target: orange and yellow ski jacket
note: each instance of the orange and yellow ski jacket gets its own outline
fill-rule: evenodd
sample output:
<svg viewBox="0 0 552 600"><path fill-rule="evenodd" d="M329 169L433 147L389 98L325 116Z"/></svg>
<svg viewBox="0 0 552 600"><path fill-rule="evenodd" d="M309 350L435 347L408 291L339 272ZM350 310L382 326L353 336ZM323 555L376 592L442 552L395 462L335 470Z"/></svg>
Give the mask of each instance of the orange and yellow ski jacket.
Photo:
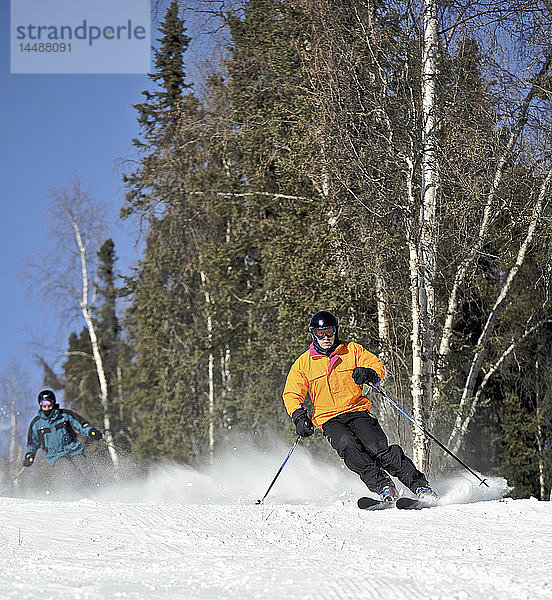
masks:
<svg viewBox="0 0 552 600"><path fill-rule="evenodd" d="M293 364L288 374L283 394L284 404L289 415L302 406L308 393L313 405L312 422L321 429L322 424L339 414L371 409L371 400L362 394L362 389L352 380L352 371L357 366L371 368L383 379L385 371L382 361L376 356L355 342L343 342L328 356L319 354L312 344Z"/></svg>

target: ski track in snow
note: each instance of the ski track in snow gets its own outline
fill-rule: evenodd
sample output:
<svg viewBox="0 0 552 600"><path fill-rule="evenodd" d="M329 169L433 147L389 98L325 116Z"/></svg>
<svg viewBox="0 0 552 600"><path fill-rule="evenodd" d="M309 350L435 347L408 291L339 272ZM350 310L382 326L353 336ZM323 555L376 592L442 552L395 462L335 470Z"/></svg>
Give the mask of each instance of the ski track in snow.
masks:
<svg viewBox="0 0 552 600"><path fill-rule="evenodd" d="M256 498L243 492L261 486L270 470L261 460L262 476L228 464L216 473L199 474L183 467L167 467L131 487L99 491L77 500L0 497L1 598L23 600L169 599L200 600L341 600L395 598L406 600L551 600L552 590L549 561L552 554L552 503L534 500L500 500L509 490L503 479L489 480L490 488L484 488L462 476L438 484L444 506L416 511L360 511L355 500L366 491L347 471L313 464L299 452L292 467L286 472L262 505L255 505Z"/></svg>
<svg viewBox="0 0 552 600"><path fill-rule="evenodd" d="M350 501L328 505L248 505L144 504L99 500L68 502L1 498L2 597L18 599L172 598L200 599L247 598L344 600L353 598L456 599L550 599L552 595L549 561L552 551L552 504L529 500L488 501L461 505L449 505L421 511L360 511Z"/></svg>

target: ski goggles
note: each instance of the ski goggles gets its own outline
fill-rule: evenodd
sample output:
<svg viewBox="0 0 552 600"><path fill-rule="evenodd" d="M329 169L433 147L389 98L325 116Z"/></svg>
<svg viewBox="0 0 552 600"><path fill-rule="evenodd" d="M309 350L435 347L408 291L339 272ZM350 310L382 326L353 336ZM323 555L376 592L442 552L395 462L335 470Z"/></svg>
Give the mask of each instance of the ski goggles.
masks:
<svg viewBox="0 0 552 600"><path fill-rule="evenodd" d="M316 338L321 340L325 338L325 337L330 338L334 336L336 332L336 328L334 327L327 327L323 328L315 328L312 330L314 335L316 336Z"/></svg>
<svg viewBox="0 0 552 600"><path fill-rule="evenodd" d="M51 408L53 407L53 403L51 400L47 399L43 399L41 400L40 401L40 406L43 408Z"/></svg>

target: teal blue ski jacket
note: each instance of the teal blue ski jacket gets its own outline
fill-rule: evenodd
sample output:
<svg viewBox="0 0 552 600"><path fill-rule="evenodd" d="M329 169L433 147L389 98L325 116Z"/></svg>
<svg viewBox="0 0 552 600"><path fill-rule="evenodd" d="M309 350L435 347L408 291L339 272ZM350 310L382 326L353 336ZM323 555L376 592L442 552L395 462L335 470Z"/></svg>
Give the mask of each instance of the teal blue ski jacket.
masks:
<svg viewBox="0 0 552 600"><path fill-rule="evenodd" d="M56 407L47 414L40 409L37 415L30 424L28 432L28 443L26 452L35 455L39 448L43 450L46 461L51 465L61 458L85 453L83 446L77 437L77 432L88 437L92 426L83 417L72 411Z"/></svg>

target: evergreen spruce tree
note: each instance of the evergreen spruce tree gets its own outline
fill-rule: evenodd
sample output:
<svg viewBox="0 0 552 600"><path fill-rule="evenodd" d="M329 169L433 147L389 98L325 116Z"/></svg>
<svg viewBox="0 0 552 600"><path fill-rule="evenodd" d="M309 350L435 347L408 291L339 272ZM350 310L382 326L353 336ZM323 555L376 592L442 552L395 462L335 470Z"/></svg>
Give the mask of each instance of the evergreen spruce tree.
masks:
<svg viewBox="0 0 552 600"><path fill-rule="evenodd" d="M93 361L91 344L87 328L83 328L79 334L72 332L68 339L67 357L62 366L63 373L62 378L63 382L64 400L66 406L82 413L93 422L98 423L101 416L101 407L97 406L97 398L99 394L99 385L97 375Z"/></svg>
<svg viewBox="0 0 552 600"><path fill-rule="evenodd" d="M371 97L357 84L374 80L366 66L372 60L369 49L363 43L364 35L350 6L329 6L318 14L311 3L257 0L248 3L243 18L231 22L233 48L227 67L234 130L234 160L243 174L245 217L250 228L248 255L258 274L257 285L250 294L247 354L244 353L241 386L245 419L254 418L256 432L275 426L292 433L281 403L281 392L290 363L310 343L306 325L311 314L318 309L333 310L341 320L342 334L377 350L375 279L377 262L384 256L393 270L399 269L393 252L385 253L383 243L392 246L396 232L397 215L383 205L385 184L393 191L398 187L396 164L391 164L388 148L381 147L381 134L373 129ZM324 53L326 49L341 50L355 68L348 79L340 56ZM387 166L392 178L382 175L382 165ZM372 168L373 179L362 178Z"/></svg>
<svg viewBox="0 0 552 600"><path fill-rule="evenodd" d="M513 395L508 394L503 403L502 427L500 438L500 445L502 462L500 472L513 487L512 496L518 498L533 496L539 496L538 485L538 452L535 433L535 416L533 411Z"/></svg>
<svg viewBox="0 0 552 600"><path fill-rule="evenodd" d="M418 243L421 134L421 60L418 21L399 3L331 2L327 0L249 0L239 17L230 18L231 52L223 74L210 77L202 103L190 93L181 61L188 43L174 2L165 17L153 81L159 87L137 106L142 131L140 168L129 178L126 212L150 219L145 254L130 288L132 302L127 323L134 356L129 399L134 411L137 455L195 461L225 436L241 430L261 435L272 429L294 435L281 403L281 392L290 362L308 345L307 320L316 309L330 309L340 318L342 336L385 351L388 379L408 410L414 276L410 252ZM439 190L437 264L435 286L438 324L442 322L456 267L476 241L483 199L504 142L497 130L496 98L485 78L478 44L471 38L457 38L440 52L438 144L442 183ZM474 345L513 251L508 240L518 243L523 233L523 201L539 183L521 166L506 172L495 200L509 209L492 223L494 227L461 286L448 355L439 361L438 404L431 407L438 434L449 431ZM535 307L523 294L500 319L489 347L489 362L497 358L503 345ZM504 426L498 410L486 423L475 421L464 451L474 457L482 446L477 434ZM395 420L392 434L411 434Z"/></svg>
<svg viewBox="0 0 552 600"><path fill-rule="evenodd" d="M98 275L99 281L97 293L100 304L97 314L98 322L98 331L101 341L101 350L111 396L114 397L118 396L116 383L119 364L118 358L121 329L117 315L116 301L118 296L118 291L115 284L115 265L117 258L115 252L114 242L110 239L103 244L98 253Z"/></svg>
<svg viewBox="0 0 552 600"><path fill-rule="evenodd" d="M133 447L136 457L152 459L162 456L189 462L200 454L205 442L207 425L204 421L207 371L205 360L207 341L204 294L201 288L201 251L204 233L211 227L203 194L197 194L193 173L203 167L203 136L201 128L203 111L186 81L183 58L190 39L184 35L184 22L179 18L177 3L172 2L161 25L160 45L156 52L155 71L150 77L159 87L153 92L144 92L145 102L136 106L144 138L139 144L143 155L139 169L127 179L128 193L124 215L135 213L148 222L145 255L139 264L136 276L129 286L132 304L129 309L127 323L135 366L127 381L129 394L125 402L132 408L134 416Z"/></svg>
<svg viewBox="0 0 552 600"><path fill-rule="evenodd" d="M161 36L158 40L160 46L154 49L154 72L148 76L155 85L154 91L143 90L144 102L134 105L138 113L138 122L141 128L142 138L134 140L134 145L142 155L139 168L134 172L124 177L127 189L125 206L121 212L123 217L136 212L140 214L150 211L168 197L160 194L159 172L163 170L163 161L166 153L174 150L181 106L185 96L184 92L192 86L186 82L186 75L183 66L183 56L191 39L186 36L183 20L178 16L178 2L173 0L169 6L159 29ZM193 102L193 94L186 99Z"/></svg>

